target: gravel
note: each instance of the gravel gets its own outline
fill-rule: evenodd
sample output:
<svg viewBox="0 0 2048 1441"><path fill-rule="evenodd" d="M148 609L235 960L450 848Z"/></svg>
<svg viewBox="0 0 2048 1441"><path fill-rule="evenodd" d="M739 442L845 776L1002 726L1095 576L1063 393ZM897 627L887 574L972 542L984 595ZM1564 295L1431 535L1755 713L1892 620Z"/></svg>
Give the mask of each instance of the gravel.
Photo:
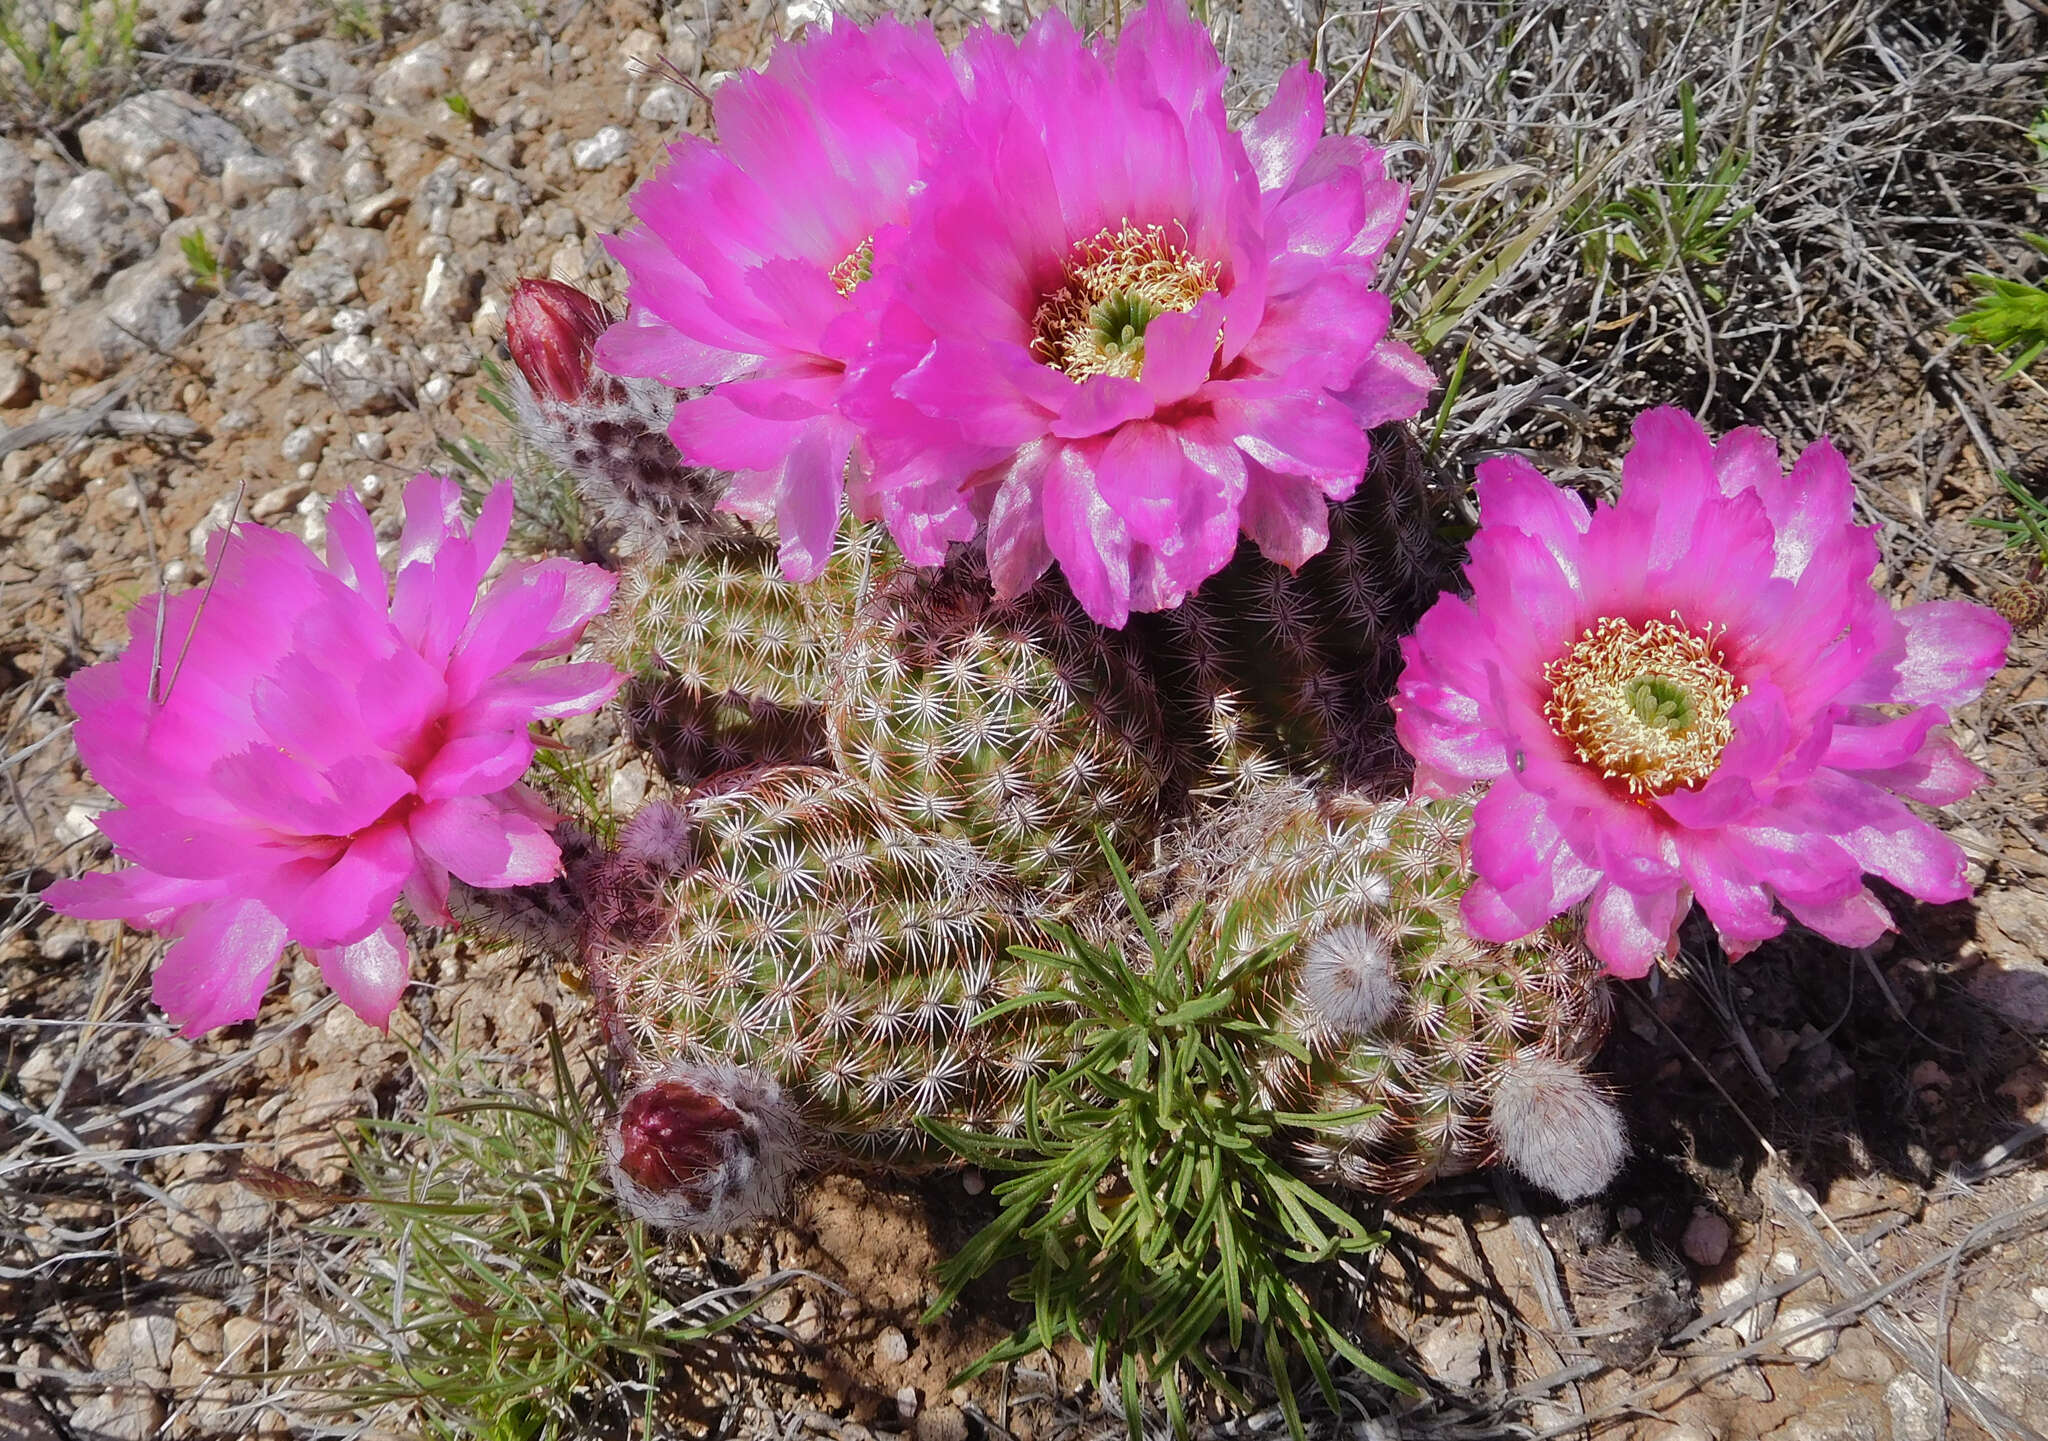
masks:
<svg viewBox="0 0 2048 1441"><path fill-rule="evenodd" d="M74 264L85 287L90 287L124 265L152 253L162 226L146 211L132 203L111 175L93 168L78 175L59 192L43 217L43 233L57 253Z"/></svg>

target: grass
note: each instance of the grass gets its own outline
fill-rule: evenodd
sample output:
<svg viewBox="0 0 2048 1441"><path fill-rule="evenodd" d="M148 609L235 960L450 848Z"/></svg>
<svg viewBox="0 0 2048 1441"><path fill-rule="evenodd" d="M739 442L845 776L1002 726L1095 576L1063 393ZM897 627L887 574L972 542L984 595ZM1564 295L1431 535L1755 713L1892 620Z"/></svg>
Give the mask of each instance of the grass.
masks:
<svg viewBox="0 0 2048 1441"><path fill-rule="evenodd" d="M140 0L109 0L105 18L90 0L79 6L76 29L63 28L54 14L39 15L18 0L0 0L0 44L20 68L24 94L12 97L16 110L61 128L87 106L125 85L136 60L135 32L140 13Z"/></svg>
<svg viewBox="0 0 2048 1441"><path fill-rule="evenodd" d="M1031 1319L959 1377L960 1381L1072 1338L1088 1346L1097 1388L1118 1390L1133 1441L1145 1436L1141 1385L1157 1384L1176 1437L1190 1432L1179 1372L1186 1368L1242 1408L1251 1405L1204 1348L1219 1331L1236 1351L1250 1340L1262 1355L1293 1437L1306 1436L1292 1372L1304 1363L1332 1410L1341 1405L1327 1356L1332 1353L1384 1384L1412 1395L1410 1384L1364 1353L1313 1301L1302 1275L1326 1263L1376 1254L1386 1238L1286 1169L1274 1154L1289 1130L1341 1127L1366 1113L1292 1116L1258 1108L1246 1056L1281 1048L1309 1060L1301 1044L1254 1004L1263 972L1290 943L1283 939L1221 975L1204 975L1190 948L1203 918L1197 908L1167 934L1155 928L1118 856L1107 856L1149 951L1142 964L1054 925L1059 952L1017 951L1073 978L1061 991L1019 997L981 1012L975 1025L1049 1000L1077 1011L1067 1039L1075 1061L1027 1087L1023 1136L984 1135L930 1120L925 1128L960 1155L1009 1177L994 1188L1001 1214L940 1268L943 1290L926 1315L927 1324L958 1303L968 1287L999 1264L1023 1263L1011 1295L1028 1306Z"/></svg>
<svg viewBox="0 0 2048 1441"><path fill-rule="evenodd" d="M325 1401L345 1413L399 1410L432 1436L490 1441L563 1441L595 1435L651 1434L665 1398L716 1338L745 1320L767 1291L725 1292L706 1283L663 1242L617 1210L606 1180L596 1116L611 1101L592 1081L579 1080L550 1024L548 1074L538 1087L501 1074L454 1047L442 1058L415 1057L420 1090L394 1119L363 1120L351 1163L360 1196L345 1219L321 1228L337 1262L317 1303L331 1320L331 1350L299 1376L327 1381Z"/></svg>
<svg viewBox="0 0 2048 1441"><path fill-rule="evenodd" d="M1998 379L2009 379L2028 369L2048 348L2048 291L2032 283L1977 272L1968 279L1981 292L1975 303L1951 323L1951 332L2012 358ZM2028 233L2022 237L2028 246L2048 258L2048 237Z"/></svg>

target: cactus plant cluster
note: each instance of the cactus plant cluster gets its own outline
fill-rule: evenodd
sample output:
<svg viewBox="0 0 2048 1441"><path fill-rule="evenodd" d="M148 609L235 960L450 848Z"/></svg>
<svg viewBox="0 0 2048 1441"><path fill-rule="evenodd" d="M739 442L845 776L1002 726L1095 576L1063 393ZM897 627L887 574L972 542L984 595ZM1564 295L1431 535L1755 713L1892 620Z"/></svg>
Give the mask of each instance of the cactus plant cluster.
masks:
<svg viewBox="0 0 2048 1441"><path fill-rule="evenodd" d="M629 564L596 650L627 674L625 726L670 787L577 874L588 902L578 937L601 1016L635 1087L610 1139L620 1189L639 1212L681 1229L716 1229L774 1211L805 1164L947 1159L936 1134L1024 1135L1033 1090L1074 1063L1083 1002L1057 936L1071 932L1135 955L1144 912L1188 931L1190 965L1211 982L1272 953L1214 1017L1246 1070L1245 1105L1333 1124L1295 1127L1285 1151L1307 1176L1391 1198L1501 1156L1566 1196L1597 1190L1623 1159L1619 1119L1582 1070L1606 1024L1597 970L1565 923L1508 946L1479 942L1459 920L1469 800L1410 800L1386 702L1398 670L1398 640L1446 581L1418 447L1390 427L1356 495L1329 510L1330 545L1296 571L1249 546L1181 606L1113 630L1091 619L1056 574L999 599L981 548L961 544L941 567L910 566L877 527L849 523L820 576L801 585L782 578L770 535L675 524L676 506L657 509L665 541ZM622 451L577 473L585 493L632 496L645 468ZM1134 914L1113 879L1119 857L1142 873ZM588 429L575 403L554 401L557 429ZM1550 1120L1576 1117L1576 1140L1560 1144Z"/></svg>

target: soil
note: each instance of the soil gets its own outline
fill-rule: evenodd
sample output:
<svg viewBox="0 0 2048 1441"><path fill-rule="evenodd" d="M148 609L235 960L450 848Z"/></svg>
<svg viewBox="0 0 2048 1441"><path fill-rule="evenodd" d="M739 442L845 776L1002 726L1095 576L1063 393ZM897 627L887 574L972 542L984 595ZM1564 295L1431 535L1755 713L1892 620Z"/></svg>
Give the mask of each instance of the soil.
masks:
<svg viewBox="0 0 2048 1441"><path fill-rule="evenodd" d="M660 12L629 0L580 0L543 15L507 0L414 7L157 2L142 13L147 64L126 91L179 89L280 160L311 136L325 149L298 180L252 200L200 163L119 178L153 223L146 253L108 274L66 255L41 222L11 242L40 272L35 294L0 301L0 756L6 757L0 854L12 905L0 942L0 1154L0 1302L0 1438L288 1434L302 1428L275 1387L242 1379L250 1354L287 1366L308 1326L286 1257L327 1203L278 1191L272 1172L321 1189L344 1184L343 1124L404 1094L411 1047L443 1037L538 1068L547 1014L593 1045L584 999L551 961L444 935L419 948L416 985L388 1036L334 1005L310 963L288 959L259 1019L195 1045L171 1036L146 1001L155 940L49 915L34 892L101 855L89 816L104 803L68 743L62 681L127 644L125 612L147 590L204 583L203 533L234 509L318 537L324 500L354 486L390 537L403 478L468 453L488 473L512 444L486 393L512 282L543 273L616 294L601 237L630 221L627 196L677 124L706 125L705 103L655 68L660 56L706 90L808 16L803 4ZM1857 955L1795 937L1728 969L1704 933L1689 932L1685 966L1624 991L1604 1065L1630 1114L1636 1157L1609 1195L1570 1210L1496 1175L1450 1182L1382 1218L1392 1241L1374 1272L1334 1280L1325 1300L1424 1388L1419 1402L1357 1383L1352 1435L1933 1440L1943 1408L1911 1350L1946 1362L1947 1435L2034 1436L2048 1410L2048 1055L2048 789L2042 768L2048 649L2036 632L1956 731L1994 781L1950 820L1973 860L1976 901L1932 909L1899 900L1900 933ZM993 1282L926 1327L937 1264L994 1212L979 1175L830 1176L804 1189L784 1226L718 1242L717 1263L735 1277L807 1272L763 1311L763 1370L683 1420L688 1433L1069 1437L1117 1423L1074 1352L951 1386L951 1378L1021 1319ZM1807 335L1779 364L1809 376L1887 534L1887 590L1903 599L1982 594L2015 566L1969 521L1997 492L1963 409L2038 483L2048 456L2048 392L1910 336ZM175 273L181 329L113 364L84 342L119 274L153 264ZM13 131L44 202L88 169L80 129L116 101ZM1611 467L1623 440L1611 417L1536 447L1578 467ZM281 55L326 40L317 82L278 85ZM1277 1410L1199 1417L1213 1434L1275 1431ZM308 361L354 336L371 342L362 375ZM196 233L226 265L217 284L186 268L181 240ZM576 156L613 126L617 156L588 170ZM255 214L278 194L286 233L272 245ZM568 543L536 513L526 544ZM443 68L408 89L402 56ZM978 17L939 7L942 34Z"/></svg>

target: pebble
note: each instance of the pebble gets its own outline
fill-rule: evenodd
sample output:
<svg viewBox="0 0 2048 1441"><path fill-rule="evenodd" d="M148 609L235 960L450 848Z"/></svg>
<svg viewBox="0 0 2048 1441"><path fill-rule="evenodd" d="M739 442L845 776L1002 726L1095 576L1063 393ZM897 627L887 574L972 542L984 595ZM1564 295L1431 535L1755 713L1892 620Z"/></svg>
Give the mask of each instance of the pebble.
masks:
<svg viewBox="0 0 2048 1441"><path fill-rule="evenodd" d="M163 1425L165 1407L153 1391L131 1387L113 1387L87 1398L70 1418L70 1434L98 1441L151 1441Z"/></svg>
<svg viewBox="0 0 2048 1441"><path fill-rule="evenodd" d="M257 153L246 137L232 124L198 98L179 90L164 89L133 96L80 128L77 141L88 163L136 183L161 183L163 173L153 163L181 153L201 175L219 177L229 157Z"/></svg>
<svg viewBox="0 0 2048 1441"><path fill-rule="evenodd" d="M362 201L379 194L390 188L385 172L376 159L366 156L359 156L346 162L342 173L341 187L344 198L352 203Z"/></svg>
<svg viewBox="0 0 2048 1441"><path fill-rule="evenodd" d="M235 105L246 121L258 130L283 134L294 132L304 125L308 109L294 90L275 81L259 80L240 93Z"/></svg>
<svg viewBox="0 0 2048 1441"><path fill-rule="evenodd" d="M1783 1343L1785 1352L1799 1360L1813 1362L1825 1360L1836 1352L1839 1336L1838 1329L1832 1328L1807 1331L1829 1313L1821 1309L1808 1306L1787 1306L1778 1312L1777 1331L1790 1337L1802 1331L1807 1332Z"/></svg>
<svg viewBox="0 0 2048 1441"><path fill-rule="evenodd" d="M258 154L232 156L224 165L221 178L223 198L229 206L238 208L265 197L273 190L297 183L289 163L279 158Z"/></svg>
<svg viewBox="0 0 2048 1441"><path fill-rule="evenodd" d="M394 60L381 71L371 85L371 96L384 104L407 108L417 107L431 100L438 100L449 91L452 72L447 48L440 40L429 40Z"/></svg>
<svg viewBox="0 0 2048 1441"><path fill-rule="evenodd" d="M398 409L412 390L410 374L396 355L364 334L346 335L312 348L294 371L294 377L304 385L329 392L347 414L383 414Z"/></svg>
<svg viewBox="0 0 2048 1441"><path fill-rule="evenodd" d="M665 126L680 126L690 114L691 97L680 87L666 81L655 85L641 102L637 111L638 119Z"/></svg>
<svg viewBox="0 0 2048 1441"><path fill-rule="evenodd" d="M23 147L11 140L0 138L0 238L19 239L28 235L35 218L35 164Z"/></svg>
<svg viewBox="0 0 2048 1441"><path fill-rule="evenodd" d="M1732 1230L1724 1218L1709 1211L1697 1211L1687 1226L1681 1241L1681 1248L1690 1261L1704 1269L1715 1269L1725 1260L1732 1241Z"/></svg>
<svg viewBox="0 0 2048 1441"><path fill-rule="evenodd" d="M986 1180L983 1174L978 1168L970 1167L962 1175L961 1182L963 1191L970 1196L977 1196L983 1193L986 1188Z"/></svg>
<svg viewBox="0 0 2048 1441"><path fill-rule="evenodd" d="M295 463L303 461L317 455L322 443L320 433L312 427L302 425L288 432L280 444L280 452L285 460ZM263 518L260 509L254 513Z"/></svg>
<svg viewBox="0 0 2048 1441"><path fill-rule="evenodd" d="M356 433L353 437L353 444L357 453L364 458L373 461L381 461L387 459L390 453L389 440L383 432L375 430L364 430Z"/></svg>
<svg viewBox="0 0 2048 1441"><path fill-rule="evenodd" d="M37 377L21 357L12 353L0 354L0 409L14 409L26 405L35 399L38 388Z"/></svg>
<svg viewBox="0 0 2048 1441"><path fill-rule="evenodd" d="M436 405L445 402L452 393L453 381L445 375L437 374L430 377L419 389L419 395L422 401Z"/></svg>
<svg viewBox="0 0 2048 1441"><path fill-rule="evenodd" d="M397 188L390 188L353 204L348 212L351 224L358 226L374 226L378 221L386 219L393 213L410 205L410 197Z"/></svg>
<svg viewBox="0 0 2048 1441"><path fill-rule="evenodd" d="M340 157L333 147L315 137L304 137L295 141L286 152L286 162L301 185L316 189L325 188L341 163Z"/></svg>
<svg viewBox="0 0 2048 1441"><path fill-rule="evenodd" d="M895 1393L896 1408L900 1417L906 1420L915 1419L919 1406L919 1398L915 1387L905 1385Z"/></svg>
<svg viewBox="0 0 2048 1441"><path fill-rule="evenodd" d="M60 844L69 845L86 841L97 833L96 818L99 810L81 803L74 803L68 807L64 815L54 828L55 837Z"/></svg>
<svg viewBox="0 0 2048 1441"><path fill-rule="evenodd" d="M43 295L40 267L31 255L13 242L0 239L0 312L11 312L13 308L40 305Z"/></svg>
<svg viewBox="0 0 2048 1441"><path fill-rule="evenodd" d="M574 143L571 149L572 160L578 170L593 172L603 170L626 156L631 149L631 136L621 127L613 125L604 127L588 139Z"/></svg>
<svg viewBox="0 0 2048 1441"><path fill-rule="evenodd" d="M271 68L280 79L295 85L345 94L357 91L361 88L361 73L349 58L349 48L338 39L322 37L288 46L279 53Z"/></svg>
<svg viewBox="0 0 2048 1441"><path fill-rule="evenodd" d="M103 300L66 325L54 348L60 364L73 373L95 380L110 375L131 359L155 352L172 350L184 340L186 329L204 310L205 299L188 288L190 268L182 255L173 255L125 269L108 281Z"/></svg>
<svg viewBox="0 0 2048 1441"><path fill-rule="evenodd" d="M1941 1407L1933 1386L1916 1373L1909 1372L1900 1375L1886 1386L1883 1399L1890 1414L1893 1441L1935 1441L1940 1432Z"/></svg>
<svg viewBox="0 0 2048 1441"><path fill-rule="evenodd" d="M112 1380L135 1380L147 1385L161 1385L167 1380L171 1354L177 1339L177 1323L172 1315L159 1312L147 1312L127 1316L112 1323L94 1344L91 1352L94 1368L110 1374Z"/></svg>
<svg viewBox="0 0 2048 1441"><path fill-rule="evenodd" d="M881 1331L876 1340L875 1353L877 1363L883 1365L900 1365L909 1358L909 1346L905 1334L898 1328L892 1326Z"/></svg>
<svg viewBox="0 0 2048 1441"><path fill-rule="evenodd" d="M293 266L278 288L279 297L299 311L343 306L360 295L357 273L340 257L317 250Z"/></svg>
<svg viewBox="0 0 2048 1441"><path fill-rule="evenodd" d="M152 253L161 227L144 211L131 203L110 174L93 168L80 174L60 191L44 217L44 231L54 249L80 267L88 284L94 283L128 263Z"/></svg>
<svg viewBox="0 0 2048 1441"><path fill-rule="evenodd" d="M303 482L293 482L268 490L258 497L250 507L252 517L258 521L267 522L277 518L293 508L307 495L310 487Z"/></svg>

